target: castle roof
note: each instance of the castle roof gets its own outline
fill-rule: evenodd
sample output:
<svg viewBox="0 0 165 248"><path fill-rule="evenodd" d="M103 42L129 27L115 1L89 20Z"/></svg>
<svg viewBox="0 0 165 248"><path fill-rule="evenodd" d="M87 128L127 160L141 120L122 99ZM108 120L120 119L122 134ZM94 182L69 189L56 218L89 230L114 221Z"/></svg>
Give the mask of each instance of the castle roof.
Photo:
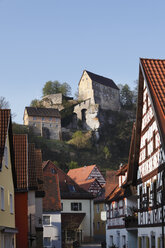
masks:
<svg viewBox="0 0 165 248"><path fill-rule="evenodd" d="M37 117L35 116L42 117L53 117L60 118L59 110L54 108L46 108L30 107L25 107L25 108L27 111L28 116L33 116Z"/></svg>
<svg viewBox="0 0 165 248"><path fill-rule="evenodd" d="M103 85L119 90L119 89L112 79L107 78L93 73L89 71L85 70L91 79L91 80Z"/></svg>

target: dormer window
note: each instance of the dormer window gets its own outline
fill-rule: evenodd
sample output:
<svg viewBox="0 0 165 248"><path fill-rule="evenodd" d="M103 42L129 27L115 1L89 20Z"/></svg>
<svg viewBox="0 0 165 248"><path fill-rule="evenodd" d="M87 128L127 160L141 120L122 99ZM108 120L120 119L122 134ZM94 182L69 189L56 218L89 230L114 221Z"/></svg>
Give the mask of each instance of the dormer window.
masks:
<svg viewBox="0 0 165 248"><path fill-rule="evenodd" d="M68 185L69 191L72 192L76 192L74 185Z"/></svg>

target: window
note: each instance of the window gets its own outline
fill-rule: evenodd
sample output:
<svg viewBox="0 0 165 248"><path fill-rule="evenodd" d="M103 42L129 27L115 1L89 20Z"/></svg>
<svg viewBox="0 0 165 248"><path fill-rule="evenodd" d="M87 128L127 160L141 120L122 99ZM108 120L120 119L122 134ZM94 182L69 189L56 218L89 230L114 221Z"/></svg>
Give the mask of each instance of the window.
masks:
<svg viewBox="0 0 165 248"><path fill-rule="evenodd" d="M126 236L124 234L122 237L122 247L126 248Z"/></svg>
<svg viewBox="0 0 165 248"><path fill-rule="evenodd" d="M154 181L153 184L153 202L155 206L157 203L157 192L156 181Z"/></svg>
<svg viewBox="0 0 165 248"><path fill-rule="evenodd" d="M150 192L150 186L148 184L147 187L146 192L147 190L146 194L147 192L147 208L149 206L149 202Z"/></svg>
<svg viewBox="0 0 165 248"><path fill-rule="evenodd" d="M52 121L52 117L49 117L49 121Z"/></svg>
<svg viewBox="0 0 165 248"><path fill-rule="evenodd" d="M63 203L61 203L61 211L63 211Z"/></svg>
<svg viewBox="0 0 165 248"><path fill-rule="evenodd" d="M13 196L11 192L10 195L10 212L12 215L14 211L13 210Z"/></svg>
<svg viewBox="0 0 165 248"><path fill-rule="evenodd" d="M71 210L74 211L81 211L82 209L82 203L71 203Z"/></svg>
<svg viewBox="0 0 165 248"><path fill-rule="evenodd" d="M42 120L45 120L44 116L43 118L42 116Z"/></svg>
<svg viewBox="0 0 165 248"><path fill-rule="evenodd" d="M5 206L4 201L5 200L4 197L4 188L2 187L0 188L1 192L1 198L0 196L1 202L1 210L5 210Z"/></svg>
<svg viewBox="0 0 165 248"><path fill-rule="evenodd" d="M154 130L153 135L153 153L155 151L156 147L156 134Z"/></svg>
<svg viewBox="0 0 165 248"><path fill-rule="evenodd" d="M43 225L50 225L50 216L43 216Z"/></svg>
<svg viewBox="0 0 165 248"><path fill-rule="evenodd" d="M142 189L142 185L139 190L140 204L140 210L142 208L142 204L143 196Z"/></svg>
<svg viewBox="0 0 165 248"><path fill-rule="evenodd" d="M4 157L5 165L8 169L8 149L5 145L4 152Z"/></svg>
<svg viewBox="0 0 165 248"><path fill-rule="evenodd" d="M145 153L147 159L148 157L148 149L147 138L145 141Z"/></svg>
<svg viewBox="0 0 165 248"><path fill-rule="evenodd" d="M147 95L146 93L146 109L148 112L149 104L148 93Z"/></svg>
<svg viewBox="0 0 165 248"><path fill-rule="evenodd" d="M36 120L37 118L38 117L33 117L33 120Z"/></svg>
<svg viewBox="0 0 165 248"><path fill-rule="evenodd" d="M113 236L110 236L110 246L113 246Z"/></svg>
<svg viewBox="0 0 165 248"><path fill-rule="evenodd" d="M74 185L68 185L69 191L72 192L76 192Z"/></svg>
<svg viewBox="0 0 165 248"><path fill-rule="evenodd" d="M49 237L44 237L44 247L51 246L51 238Z"/></svg>

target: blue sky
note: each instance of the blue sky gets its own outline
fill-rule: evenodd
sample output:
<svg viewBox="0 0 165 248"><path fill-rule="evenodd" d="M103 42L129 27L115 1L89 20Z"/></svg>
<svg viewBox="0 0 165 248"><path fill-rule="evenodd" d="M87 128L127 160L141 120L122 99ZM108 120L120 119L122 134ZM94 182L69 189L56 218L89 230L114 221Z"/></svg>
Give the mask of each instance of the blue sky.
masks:
<svg viewBox="0 0 165 248"><path fill-rule="evenodd" d="M132 88L135 81L138 77L139 61L139 57L154 58L165 59L165 1L141 0L136 1L130 0L32 0L0 0L0 96L4 97L9 101L11 110L17 116L12 120L18 123L23 123L23 114L25 106L29 106L32 99L42 97L42 89L45 83L50 80L59 80L61 83L66 82L71 85L73 95L76 90L83 70L86 69L100 75L113 79L116 84L123 84L128 83Z"/></svg>

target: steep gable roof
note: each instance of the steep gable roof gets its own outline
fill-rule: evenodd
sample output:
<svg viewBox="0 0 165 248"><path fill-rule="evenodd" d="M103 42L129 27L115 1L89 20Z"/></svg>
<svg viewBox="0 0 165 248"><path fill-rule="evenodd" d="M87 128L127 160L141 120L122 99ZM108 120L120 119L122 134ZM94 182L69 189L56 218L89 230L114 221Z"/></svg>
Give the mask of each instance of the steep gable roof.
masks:
<svg viewBox="0 0 165 248"><path fill-rule="evenodd" d="M13 135L14 154L15 156L15 168L17 179L17 190L22 191L27 191L28 189L28 162L27 145L28 147L27 140L27 135L23 134L15 135Z"/></svg>
<svg viewBox="0 0 165 248"><path fill-rule="evenodd" d="M151 99L155 112L158 121L158 125L161 131L164 144L165 144L165 60L147 59L142 59L141 57L140 61L141 69L143 73L143 75L146 80L147 85L150 93Z"/></svg>
<svg viewBox="0 0 165 248"><path fill-rule="evenodd" d="M93 198L93 196L85 190L82 188L72 179L63 171L55 165L55 164L48 160L49 161L44 162L43 165L43 170L45 171L47 167L51 166L57 173L59 178L60 192L62 200L63 199L88 199Z"/></svg>
<svg viewBox="0 0 165 248"><path fill-rule="evenodd" d="M53 117L60 118L59 110L54 108L46 108L30 107L25 107L25 108L27 111L28 116L43 117Z"/></svg>
<svg viewBox="0 0 165 248"><path fill-rule="evenodd" d="M140 58L139 74L138 97L137 114L136 121L135 142L136 152L134 155L133 178L133 184L136 185L137 174L140 145L140 134L142 122L142 118L143 98L143 84L144 80L145 80L152 107L157 124L159 131L160 137L165 150L165 60L155 59L150 59Z"/></svg>
<svg viewBox="0 0 165 248"><path fill-rule="evenodd" d="M32 190L36 190L37 188L37 184L36 169L36 164L35 149L35 145L33 144L28 144L28 181L29 189Z"/></svg>
<svg viewBox="0 0 165 248"><path fill-rule="evenodd" d="M118 183L117 171L111 170L110 171L106 171L106 177L105 192L105 197L109 197L107 196L110 195L116 187L117 187Z"/></svg>
<svg viewBox="0 0 165 248"><path fill-rule="evenodd" d="M8 109L0 109L0 168L1 170L2 163L4 152L5 144L8 130L10 119L10 110Z"/></svg>
<svg viewBox="0 0 165 248"><path fill-rule="evenodd" d="M86 166L73 169L70 169L67 174L69 176L76 182L79 183L79 182L87 180L87 179L91 173L92 171L96 166L97 165L89 165L91 166Z"/></svg>
<svg viewBox="0 0 165 248"><path fill-rule="evenodd" d="M12 170L12 174L14 186L16 189L16 184L17 184L15 171L14 160L13 142L12 125L11 117L11 113L10 109L0 109L0 172L2 167L2 162L4 154L4 150L7 137L8 134L9 136L9 141L10 151L10 155Z"/></svg>
<svg viewBox="0 0 165 248"><path fill-rule="evenodd" d="M106 86L119 90L119 89L112 79L107 78L93 73L86 70L85 70L91 79L91 80L103 85Z"/></svg>

